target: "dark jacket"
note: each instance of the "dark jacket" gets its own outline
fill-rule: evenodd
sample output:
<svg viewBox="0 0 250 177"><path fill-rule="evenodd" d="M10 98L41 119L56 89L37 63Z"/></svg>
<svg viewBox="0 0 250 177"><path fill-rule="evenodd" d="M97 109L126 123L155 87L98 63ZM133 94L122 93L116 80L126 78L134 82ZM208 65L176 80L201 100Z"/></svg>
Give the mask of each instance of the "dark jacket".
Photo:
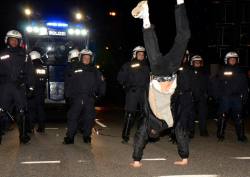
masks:
<svg viewBox="0 0 250 177"><path fill-rule="evenodd" d="M26 56L26 53L24 49L20 48L6 48L0 52L0 84L9 83L14 83L18 85L26 84L28 88L29 87L34 85L34 81L33 66L30 58Z"/></svg>
<svg viewBox="0 0 250 177"><path fill-rule="evenodd" d="M120 70L117 77L118 82L125 88L127 89L134 88L142 88L146 89L148 87L149 81L149 76L150 70L148 64L147 65L146 61L139 61L135 59L136 60L133 60L124 64Z"/></svg>
<svg viewBox="0 0 250 177"><path fill-rule="evenodd" d="M104 80L103 79L101 72L97 70L94 66L89 65L77 64L79 65L74 65L67 69L65 77L65 86L66 84L65 91L65 96L69 98L75 98L81 96L86 96L90 97L103 96L105 93L106 85Z"/></svg>

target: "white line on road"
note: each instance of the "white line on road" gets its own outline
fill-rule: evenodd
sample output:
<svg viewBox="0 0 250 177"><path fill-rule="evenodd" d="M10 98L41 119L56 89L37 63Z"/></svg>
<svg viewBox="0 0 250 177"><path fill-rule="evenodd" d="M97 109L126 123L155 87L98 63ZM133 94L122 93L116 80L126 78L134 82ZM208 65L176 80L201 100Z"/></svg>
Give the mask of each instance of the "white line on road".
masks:
<svg viewBox="0 0 250 177"><path fill-rule="evenodd" d="M164 161L168 159L164 158L144 158L141 160L146 161Z"/></svg>
<svg viewBox="0 0 250 177"><path fill-rule="evenodd" d="M232 159L241 160L250 160L250 157L231 157Z"/></svg>
<svg viewBox="0 0 250 177"><path fill-rule="evenodd" d="M47 130L58 130L60 128L44 128Z"/></svg>
<svg viewBox="0 0 250 177"><path fill-rule="evenodd" d="M25 162L21 162L21 164L58 164L62 162L60 161L29 161Z"/></svg>
<svg viewBox="0 0 250 177"><path fill-rule="evenodd" d="M95 119L95 122L100 126L103 128L104 128L108 127L102 123L97 119Z"/></svg>
<svg viewBox="0 0 250 177"><path fill-rule="evenodd" d="M81 163L86 163L88 161L84 160L79 160L76 162Z"/></svg>
<svg viewBox="0 0 250 177"><path fill-rule="evenodd" d="M160 177L220 177L217 175L174 175L172 176L157 176Z"/></svg>

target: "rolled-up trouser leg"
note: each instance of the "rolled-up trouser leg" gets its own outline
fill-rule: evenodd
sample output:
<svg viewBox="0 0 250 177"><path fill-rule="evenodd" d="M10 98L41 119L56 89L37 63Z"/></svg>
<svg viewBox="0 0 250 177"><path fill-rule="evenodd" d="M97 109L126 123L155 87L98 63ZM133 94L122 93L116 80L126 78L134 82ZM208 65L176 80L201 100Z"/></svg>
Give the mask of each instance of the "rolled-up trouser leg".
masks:
<svg viewBox="0 0 250 177"><path fill-rule="evenodd" d="M217 138L222 141L224 140L225 133L226 123L226 117L227 119L226 113L223 113L223 115L222 113L218 119L217 132Z"/></svg>
<svg viewBox="0 0 250 177"><path fill-rule="evenodd" d="M178 153L182 159L185 159L189 157L189 132L182 127L180 123L177 123L176 127L175 128L175 132L177 144Z"/></svg>
<svg viewBox="0 0 250 177"><path fill-rule="evenodd" d="M125 115L125 119L122 135L122 137L124 141L128 141L129 139L130 131L133 125L135 117L135 113L130 112L126 112Z"/></svg>

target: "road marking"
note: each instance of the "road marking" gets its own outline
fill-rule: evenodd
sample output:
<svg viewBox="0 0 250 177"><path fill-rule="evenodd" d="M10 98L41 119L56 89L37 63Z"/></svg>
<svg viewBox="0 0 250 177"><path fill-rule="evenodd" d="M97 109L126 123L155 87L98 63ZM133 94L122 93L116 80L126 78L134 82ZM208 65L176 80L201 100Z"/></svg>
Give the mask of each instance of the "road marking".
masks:
<svg viewBox="0 0 250 177"><path fill-rule="evenodd" d="M84 160L79 160L76 162L81 163L86 163L88 161Z"/></svg>
<svg viewBox="0 0 250 177"><path fill-rule="evenodd" d="M47 130L58 130L60 128L44 128Z"/></svg>
<svg viewBox="0 0 250 177"><path fill-rule="evenodd" d="M157 176L160 177L220 177L217 175L173 175L171 176Z"/></svg>
<svg viewBox="0 0 250 177"><path fill-rule="evenodd" d="M108 127L102 123L97 119L95 119L95 122L100 126L103 128L104 128Z"/></svg>
<svg viewBox="0 0 250 177"><path fill-rule="evenodd" d="M250 157L231 157L232 159L241 160L250 160Z"/></svg>
<svg viewBox="0 0 250 177"><path fill-rule="evenodd" d="M141 160L146 161L164 161L168 159L164 158L144 158Z"/></svg>
<svg viewBox="0 0 250 177"><path fill-rule="evenodd" d="M58 164L62 162L60 161L29 161L25 162L21 162L21 164Z"/></svg>

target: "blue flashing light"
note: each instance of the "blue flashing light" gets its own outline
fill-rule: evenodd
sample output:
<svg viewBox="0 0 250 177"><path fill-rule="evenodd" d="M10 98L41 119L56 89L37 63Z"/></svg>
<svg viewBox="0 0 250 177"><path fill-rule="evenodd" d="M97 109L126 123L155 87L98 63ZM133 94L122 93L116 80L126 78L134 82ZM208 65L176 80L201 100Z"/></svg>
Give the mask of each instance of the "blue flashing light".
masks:
<svg viewBox="0 0 250 177"><path fill-rule="evenodd" d="M67 23L57 22L47 22L46 25L50 27L56 27L63 28L67 28L68 26L68 24Z"/></svg>

